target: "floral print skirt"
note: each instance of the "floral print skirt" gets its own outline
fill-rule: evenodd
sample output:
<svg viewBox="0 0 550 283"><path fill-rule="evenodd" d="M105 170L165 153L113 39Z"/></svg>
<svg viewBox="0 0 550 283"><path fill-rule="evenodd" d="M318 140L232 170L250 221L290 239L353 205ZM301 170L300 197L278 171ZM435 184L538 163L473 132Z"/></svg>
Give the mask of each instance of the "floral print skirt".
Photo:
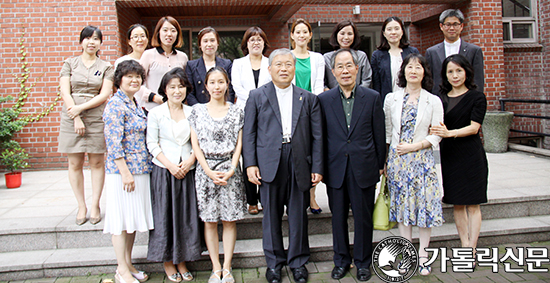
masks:
<svg viewBox="0 0 550 283"><path fill-rule="evenodd" d="M423 149L419 151L411 152L400 156L397 154L395 146L391 146L389 153L387 167L387 178L391 201L390 214L390 221L426 228L441 226L444 221L442 215L441 192L435 167L435 163L432 148Z"/></svg>

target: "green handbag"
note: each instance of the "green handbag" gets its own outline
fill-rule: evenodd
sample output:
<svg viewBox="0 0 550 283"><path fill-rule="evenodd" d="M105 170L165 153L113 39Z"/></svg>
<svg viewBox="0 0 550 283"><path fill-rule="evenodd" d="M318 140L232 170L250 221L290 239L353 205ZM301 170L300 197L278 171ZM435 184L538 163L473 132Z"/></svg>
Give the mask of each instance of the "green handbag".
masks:
<svg viewBox="0 0 550 283"><path fill-rule="evenodd" d="M375 230L384 230L384 231L392 229L397 222L390 222L389 220L390 202L390 198L385 175L382 175L380 192L375 203L373 215L373 226Z"/></svg>

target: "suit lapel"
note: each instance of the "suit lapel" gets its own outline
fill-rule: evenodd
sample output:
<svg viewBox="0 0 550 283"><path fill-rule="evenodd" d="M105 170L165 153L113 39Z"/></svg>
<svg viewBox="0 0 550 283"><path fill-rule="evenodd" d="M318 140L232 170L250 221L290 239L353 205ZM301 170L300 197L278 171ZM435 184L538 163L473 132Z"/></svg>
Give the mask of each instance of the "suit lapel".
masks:
<svg viewBox="0 0 550 283"><path fill-rule="evenodd" d="M291 136L293 136L298 120L300 118L301 108L302 110L303 96L302 98L303 93L299 90L293 84L292 86L293 94L292 109L292 127Z"/></svg>
<svg viewBox="0 0 550 283"><path fill-rule="evenodd" d="M198 62L198 66L197 71L198 71L201 78L205 78L206 76L206 68L205 63L202 57L202 55ZM206 82L202 82L204 83L205 86L206 84Z"/></svg>
<svg viewBox="0 0 550 283"><path fill-rule="evenodd" d="M334 92L331 94L332 100L331 107L335 114L336 119L341 126L345 132L348 132L345 116L345 111L344 113L342 102L340 97L341 95L339 91L339 88L333 89Z"/></svg>
<svg viewBox="0 0 550 283"><path fill-rule="evenodd" d="M468 58L467 56L468 52L468 43L463 40L461 40L460 48L459 50L459 54L464 56Z"/></svg>
<svg viewBox="0 0 550 283"><path fill-rule="evenodd" d="M352 115L350 123L350 130L348 134L349 135L352 133L358 121L362 114L364 107L366 103L366 99L365 95L360 89L358 85L356 88L354 105L352 113Z"/></svg>
<svg viewBox="0 0 550 283"><path fill-rule="evenodd" d="M273 83L270 83L266 85L264 90L264 94L267 98L279 123L282 127L281 115L280 110L278 103L276 91Z"/></svg>

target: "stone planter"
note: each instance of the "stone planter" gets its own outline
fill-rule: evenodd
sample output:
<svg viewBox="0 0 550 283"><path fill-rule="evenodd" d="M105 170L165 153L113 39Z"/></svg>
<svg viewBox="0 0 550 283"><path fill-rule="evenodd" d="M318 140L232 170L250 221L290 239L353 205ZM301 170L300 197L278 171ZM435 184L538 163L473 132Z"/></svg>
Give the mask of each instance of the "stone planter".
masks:
<svg viewBox="0 0 550 283"><path fill-rule="evenodd" d="M487 111L482 126L484 144L484 148L487 153L502 153L507 151L508 145L507 146L508 141L509 131L511 126L514 113L513 112L499 111Z"/></svg>

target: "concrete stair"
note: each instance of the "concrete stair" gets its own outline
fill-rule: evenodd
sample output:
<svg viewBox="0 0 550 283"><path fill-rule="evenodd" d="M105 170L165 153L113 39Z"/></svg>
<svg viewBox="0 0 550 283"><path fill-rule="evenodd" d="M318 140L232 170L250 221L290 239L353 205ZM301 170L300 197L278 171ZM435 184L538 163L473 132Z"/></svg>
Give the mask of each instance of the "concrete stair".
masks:
<svg viewBox="0 0 550 283"><path fill-rule="evenodd" d="M109 235L102 233L102 225L93 226L86 224L79 227L72 225L37 231L5 231L0 234L0 280L15 280L25 278L72 276L87 274L96 274L112 272L117 266ZM550 195L499 199L493 200L482 206L483 224L478 246L492 246L501 243L519 243L550 240ZM238 223L238 240L236 245L233 266L237 268L247 268L265 266L261 237L261 214L257 216L249 216ZM321 215L309 215L311 261L326 261L332 259L331 218L327 208ZM431 247L448 247L461 245L453 221L451 206L445 205L444 209L445 225L432 230ZM146 262L148 233L137 233L133 257L137 266L146 270L159 272L163 270L161 264ZM211 270L209 257L205 252L200 261L189 263L191 270ZM396 228L389 231L375 231L374 236L375 243L388 236L400 235ZM349 223L351 232L353 229L353 220L350 213ZM353 232L349 238L353 243ZM288 240L285 236L285 245ZM414 229L413 236L417 233Z"/></svg>
<svg viewBox="0 0 550 283"><path fill-rule="evenodd" d="M109 234L102 234L103 224L76 226L74 220L76 214L72 192L68 191L68 186L58 182L66 182L66 175L51 171L34 173L36 178L26 181L34 186L27 191L22 188L17 191L0 189L0 281L92 274L111 273L116 269L116 261ZM489 203L482 205L483 221L478 246L489 247L504 243L524 243L550 240L550 159L531 156L519 153L507 153L503 155L490 155ZM265 267L261 237L261 215L248 216L237 224L238 236L233 262L235 268ZM325 189L322 185L317 189L318 201L324 211L319 215L309 215L309 237L311 249L311 261L330 261L333 257L331 215L328 208ZM451 205L444 205L444 218L446 222L443 226L432 229L431 247L448 247L461 246L454 224ZM151 263L146 261L148 233L137 233L133 257L137 267L149 271L163 272L162 263ZM211 270L208 254L204 253L201 260L187 264L191 270ZM374 231L374 242L377 243L385 237L400 234L396 228L389 231ZM348 224L353 232L353 217L350 213ZM56 183L48 185L43 183L52 178ZM417 229L413 229L413 238L418 237ZM350 239L353 243L353 235L351 231ZM285 221L283 231L287 231Z"/></svg>

